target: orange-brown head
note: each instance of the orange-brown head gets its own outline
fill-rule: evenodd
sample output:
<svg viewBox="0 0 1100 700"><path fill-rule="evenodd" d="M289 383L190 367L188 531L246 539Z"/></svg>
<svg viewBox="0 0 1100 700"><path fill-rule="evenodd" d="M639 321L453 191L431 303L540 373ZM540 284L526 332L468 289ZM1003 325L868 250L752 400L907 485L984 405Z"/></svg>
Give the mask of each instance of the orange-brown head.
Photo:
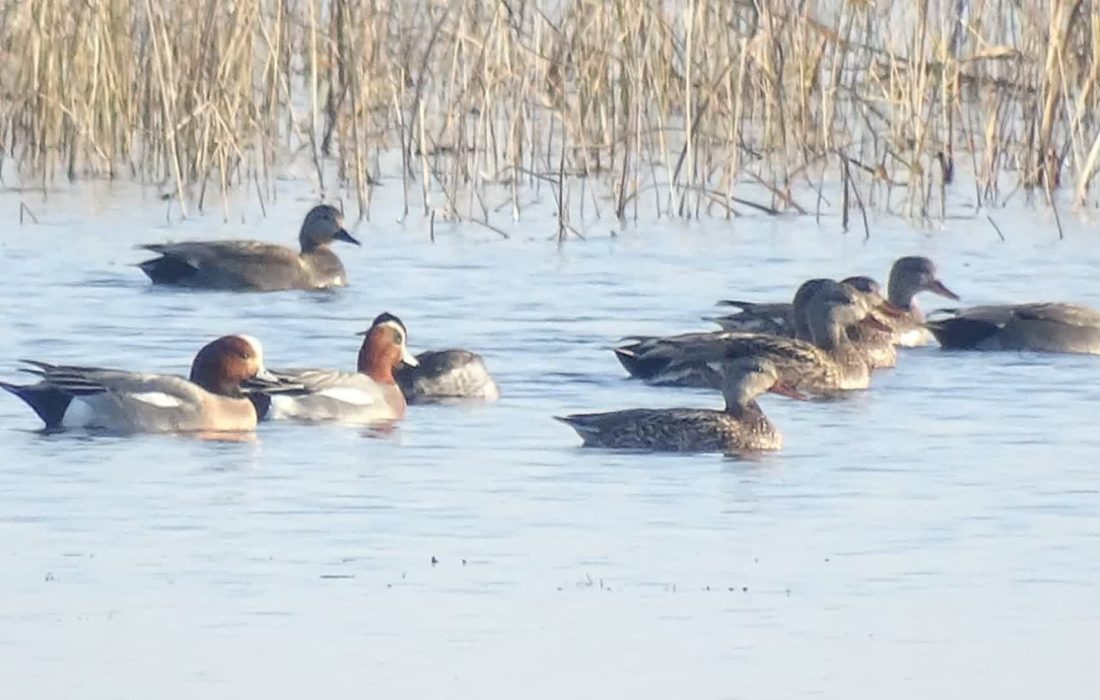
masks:
<svg viewBox="0 0 1100 700"><path fill-rule="evenodd" d="M264 367L262 346L257 339L246 335L227 335L219 338L207 344L197 353L191 367L190 380L210 392L228 396L242 396L240 384L255 377L265 377L269 374Z"/></svg>
<svg viewBox="0 0 1100 700"><path fill-rule="evenodd" d="M374 319L370 328L363 333L365 337L359 352L357 370L380 383L395 384L393 370L402 362L411 366L416 366L418 362L407 349L407 331L405 326L395 315L385 312Z"/></svg>

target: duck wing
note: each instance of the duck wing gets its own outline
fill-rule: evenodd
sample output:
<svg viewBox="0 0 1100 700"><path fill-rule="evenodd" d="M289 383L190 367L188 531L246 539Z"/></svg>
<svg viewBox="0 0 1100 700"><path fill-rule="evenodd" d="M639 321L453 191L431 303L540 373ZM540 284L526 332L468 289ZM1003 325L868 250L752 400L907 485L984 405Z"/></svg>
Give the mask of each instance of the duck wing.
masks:
<svg viewBox="0 0 1100 700"><path fill-rule="evenodd" d="M268 290L293 287L301 274L301 262L298 252L286 247L254 241L198 241L162 244L146 244L138 247L158 254L162 256L138 264L154 283L222 289L255 289Z"/></svg>

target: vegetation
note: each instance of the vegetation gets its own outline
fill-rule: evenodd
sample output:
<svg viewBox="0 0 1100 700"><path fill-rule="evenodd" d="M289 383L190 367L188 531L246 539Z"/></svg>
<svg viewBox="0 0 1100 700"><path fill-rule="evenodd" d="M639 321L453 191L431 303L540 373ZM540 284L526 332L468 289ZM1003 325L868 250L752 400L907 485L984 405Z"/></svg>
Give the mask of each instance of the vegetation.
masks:
<svg viewBox="0 0 1100 700"><path fill-rule="evenodd" d="M186 210L243 185L270 197L277 176L292 159L309 162L322 193L347 192L368 215L375 183L400 184L407 210L482 221L509 214L517 218L540 191L554 193L565 233L571 208L582 202L604 216L634 217L640 205L667 216L731 215L750 206L769 213L874 207L919 218L944 216L945 189L957 172L980 206L996 206L1021 191L1051 202L1055 187L1071 189L1075 205L1085 205L1100 159L1100 4L1081 0L920 0L911 3L856 0L86 0L1 0L0 13L0 156L24 185L90 177L127 177L167 187ZM826 202L822 186L840 184L843 201Z"/></svg>

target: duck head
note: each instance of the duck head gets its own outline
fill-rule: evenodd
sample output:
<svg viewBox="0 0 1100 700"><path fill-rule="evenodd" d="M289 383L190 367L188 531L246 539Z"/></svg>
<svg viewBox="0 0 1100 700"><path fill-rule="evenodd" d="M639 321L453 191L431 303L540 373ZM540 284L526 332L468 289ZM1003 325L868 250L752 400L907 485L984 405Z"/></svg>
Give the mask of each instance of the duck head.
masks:
<svg viewBox="0 0 1100 700"><path fill-rule="evenodd" d="M358 371L369 376L380 383L394 384L393 370L401 363L411 366L418 366L418 361L407 349L407 330L402 321L392 314L385 312L375 318L370 328L362 333L365 337L358 355Z"/></svg>
<svg viewBox="0 0 1100 700"><path fill-rule="evenodd" d="M727 409L737 406L744 406L764 393L775 393L799 400L808 400L806 396L789 385L781 381L778 370L772 362L764 357L750 356L711 366L723 377L722 391L727 404Z"/></svg>
<svg viewBox="0 0 1100 700"><path fill-rule="evenodd" d="M299 235L300 248L303 253L328 245L335 240L347 242L356 245L360 245L359 241L350 235L346 229L343 215L333 206L324 204L316 206L308 212L303 222Z"/></svg>
<svg viewBox="0 0 1100 700"><path fill-rule="evenodd" d="M891 270L888 286L888 297L891 304L903 309L910 309L915 295L923 291L928 291L953 300L959 300L958 296L944 285L938 278L935 265L929 258L918 256L907 256L896 260Z"/></svg>
<svg viewBox="0 0 1100 700"><path fill-rule="evenodd" d="M195 356L190 371L190 380L208 391L227 396L243 396L241 385L251 380L277 383L278 381L264 366L263 347L256 338L246 335L226 335L206 344Z"/></svg>

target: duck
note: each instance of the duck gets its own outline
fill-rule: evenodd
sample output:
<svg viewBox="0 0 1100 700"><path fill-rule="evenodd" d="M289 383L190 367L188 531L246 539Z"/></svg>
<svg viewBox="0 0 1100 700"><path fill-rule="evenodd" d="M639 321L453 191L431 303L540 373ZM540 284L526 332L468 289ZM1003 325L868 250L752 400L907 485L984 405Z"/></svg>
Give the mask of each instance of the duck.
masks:
<svg viewBox="0 0 1100 700"><path fill-rule="evenodd" d="M904 347L916 347L930 344L935 339L929 329L924 326L924 315L915 300L915 295L926 291L956 301L960 298L944 285L938 276L936 266L929 258L920 256L905 256L897 259L891 269L887 290L887 301L894 307L901 310L904 314L899 317L891 319L895 344Z"/></svg>
<svg viewBox="0 0 1100 700"><path fill-rule="evenodd" d="M896 259L891 268L885 300L876 307L876 317L893 328L893 344L904 347L924 345L932 341L932 336L923 325L924 317L914 298L917 294L926 291L954 300L959 298L939 280L935 264L929 258L920 256L907 256ZM762 332L797 337L793 321L792 306L788 303L758 303L735 300L722 300L719 305L738 307L738 313L708 319L716 322L725 330ZM882 298L880 286L872 278L861 276L847 277L842 281L873 297ZM889 352L881 351L882 366L891 366ZM875 343L881 343L881 338L876 338Z"/></svg>
<svg viewBox="0 0 1100 700"><path fill-rule="evenodd" d="M726 331L762 332L774 335L811 340L809 330L805 323L796 321L793 311L794 303L758 303L733 300L723 300L718 304L737 306L740 310L733 314L717 317L703 317L717 323ZM866 324L856 324L847 329L848 338L865 353L872 369L890 368L897 365L897 352L892 332L870 327ZM871 314L881 323L888 324L891 318L902 316L904 312L894 308L882 297L880 285L868 276L853 276L841 280L841 284L849 285L869 308ZM804 292L815 289L816 280L811 280L809 286L804 284L799 288Z"/></svg>
<svg viewBox="0 0 1100 700"><path fill-rule="evenodd" d="M779 450L782 446L782 435L763 412L756 400L762 394L770 392L805 401L806 396L781 381L779 371L770 360L757 356L746 356L715 367L721 376L721 387L725 403L724 410L685 408L657 409L631 409L600 413L576 414L554 417L575 430L582 439L584 446L665 451L704 452L712 451L731 453Z"/></svg>
<svg viewBox="0 0 1100 700"><path fill-rule="evenodd" d="M394 372L394 376L408 404L436 403L453 400L476 400L491 402L499 399L500 393L498 385L489 373L483 358L479 354L463 349L447 349L421 352L415 356L416 364L410 365L402 362Z"/></svg>
<svg viewBox="0 0 1100 700"><path fill-rule="evenodd" d="M866 301L849 286L825 279L816 279L805 282L794 296L795 319L800 327L806 324L805 339L737 331L691 333L668 337L634 337L633 342L615 349L616 356L631 375L657 385L707 387L715 385L716 377L711 363L743 356L764 356L771 360L777 368L784 383L804 392L827 395L842 391L868 388L871 364L865 353L848 339L845 329L857 323L867 323L886 330L890 329L870 315Z"/></svg>
<svg viewBox="0 0 1100 700"><path fill-rule="evenodd" d="M870 307L870 313L879 324L860 323L847 328L848 337L865 355L872 369L883 369L896 367L898 358L898 350L894 340L893 319L901 317L903 313L887 301L882 295L880 286L874 279L864 276L854 276L843 279L842 283L850 286L865 295Z"/></svg>
<svg viewBox="0 0 1100 700"><path fill-rule="evenodd" d="M202 241L141 245L137 247L161 255L138 265L154 284L217 290L246 291L317 290L347 286L348 279L341 260L329 247L334 240L360 245L346 230L342 214L334 206L323 204L314 207L305 215L299 234L300 252L284 246L248 240Z"/></svg>
<svg viewBox="0 0 1100 700"><path fill-rule="evenodd" d="M31 407L50 431L68 428L81 428L127 433L245 432L254 430L271 396L286 391L297 391L301 388L273 376L264 366L262 345L256 338L246 335L227 335L210 342L196 354L188 377L69 365L59 365L33 360L23 360L40 381L23 386L0 381L0 387L17 396Z"/></svg>
<svg viewBox="0 0 1100 700"><path fill-rule="evenodd" d="M1100 312L1086 306L1071 303L1047 302L980 306L935 312L943 317L926 321L925 326L944 349L971 350L1007 350L1081 354L1100 354Z"/></svg>
<svg viewBox="0 0 1100 700"><path fill-rule="evenodd" d="M271 397L270 408L265 418L273 420L330 421L358 424L371 424L392 422L405 417L407 402L395 379L394 371L400 362L415 367L418 361L407 349L407 329L399 317L384 311L376 317L366 331L358 355L356 372L345 372L334 369L272 369L273 376L286 384L304 386L305 392L284 392Z"/></svg>

